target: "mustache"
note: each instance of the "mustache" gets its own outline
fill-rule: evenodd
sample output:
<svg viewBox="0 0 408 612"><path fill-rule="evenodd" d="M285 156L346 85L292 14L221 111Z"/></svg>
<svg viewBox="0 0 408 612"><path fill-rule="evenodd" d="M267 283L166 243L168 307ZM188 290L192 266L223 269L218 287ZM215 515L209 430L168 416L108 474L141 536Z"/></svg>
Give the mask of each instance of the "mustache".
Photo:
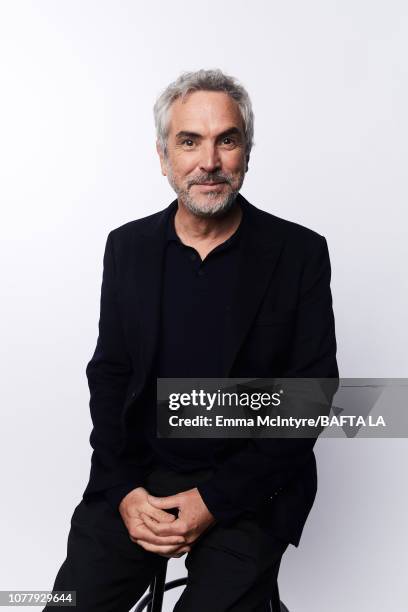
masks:
<svg viewBox="0 0 408 612"><path fill-rule="evenodd" d="M214 175L201 175L189 181L188 185L189 187L196 184L211 183L211 184L216 183L225 182L230 184L231 181L229 177L223 174L218 174Z"/></svg>

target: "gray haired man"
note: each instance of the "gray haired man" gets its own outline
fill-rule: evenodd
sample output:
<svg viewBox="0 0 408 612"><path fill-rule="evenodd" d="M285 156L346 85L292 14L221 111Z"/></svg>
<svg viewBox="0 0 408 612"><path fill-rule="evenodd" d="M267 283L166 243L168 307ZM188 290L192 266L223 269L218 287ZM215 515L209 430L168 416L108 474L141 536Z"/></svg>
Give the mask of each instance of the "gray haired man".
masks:
<svg viewBox="0 0 408 612"><path fill-rule="evenodd" d="M87 371L93 427L90 439L93 450L90 478L82 499L72 517L67 556L56 577L54 590L76 590L78 611L85 612L127 612L143 594L156 571L170 558L187 554L188 583L176 605L177 612L245 612L266 610L283 554L289 543L297 546L316 493L315 439L164 439L156 436L156 378L283 377L337 378L336 346L330 287L330 262L325 238L311 230L268 213L250 204L240 193L253 145L253 114L249 97L242 85L218 69L184 73L161 94L154 107L160 165L178 197L162 211L111 230L105 248L98 341Z"/></svg>

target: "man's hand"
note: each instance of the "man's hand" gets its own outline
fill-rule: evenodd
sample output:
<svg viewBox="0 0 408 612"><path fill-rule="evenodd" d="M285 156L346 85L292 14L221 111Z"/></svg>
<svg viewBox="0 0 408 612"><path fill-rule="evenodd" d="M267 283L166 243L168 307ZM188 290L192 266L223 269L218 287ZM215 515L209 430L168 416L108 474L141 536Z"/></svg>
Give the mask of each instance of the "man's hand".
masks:
<svg viewBox="0 0 408 612"><path fill-rule="evenodd" d="M157 521L148 514L142 511L141 515L147 527L158 537L184 537L186 545L190 546L209 528L217 521L211 513L210 513L201 496L197 488L194 488L172 496L162 497L155 497L148 494L148 500L151 506L158 510L168 508L178 508L178 518L174 521L169 522Z"/></svg>
<svg viewBox="0 0 408 612"><path fill-rule="evenodd" d="M182 535L172 534L164 536L160 536L154 533L147 525L144 519L147 517L154 525L168 525L176 520L174 515L151 505L148 499L148 492L142 487L138 487L126 495L121 501L119 507L119 511L129 533L130 538L134 543L138 544L148 551L157 553L166 557L177 557L189 551L190 547L186 545L186 538Z"/></svg>

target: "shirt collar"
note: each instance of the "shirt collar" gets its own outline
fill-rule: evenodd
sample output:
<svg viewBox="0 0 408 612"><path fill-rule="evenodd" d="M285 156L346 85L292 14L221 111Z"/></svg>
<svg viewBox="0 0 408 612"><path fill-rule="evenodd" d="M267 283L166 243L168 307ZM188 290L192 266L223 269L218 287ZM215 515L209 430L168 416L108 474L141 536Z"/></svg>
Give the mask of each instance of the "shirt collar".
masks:
<svg viewBox="0 0 408 612"><path fill-rule="evenodd" d="M242 211L242 215L240 223L238 227L232 236L219 246L228 246L234 244L239 241L242 235L244 228L247 224L247 218L245 207L241 205ZM174 241L183 244L180 239L176 232L174 219L177 211L177 207L169 216L167 225L166 240L167 242Z"/></svg>

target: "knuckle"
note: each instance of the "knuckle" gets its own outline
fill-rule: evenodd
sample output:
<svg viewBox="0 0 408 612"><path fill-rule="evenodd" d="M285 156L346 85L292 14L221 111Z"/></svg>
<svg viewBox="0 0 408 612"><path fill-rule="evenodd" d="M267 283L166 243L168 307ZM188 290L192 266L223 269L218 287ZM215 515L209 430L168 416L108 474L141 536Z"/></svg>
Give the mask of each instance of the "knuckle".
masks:
<svg viewBox="0 0 408 612"><path fill-rule="evenodd" d="M162 550L168 554L169 554L173 553L175 549L174 550L174 546L167 546Z"/></svg>

